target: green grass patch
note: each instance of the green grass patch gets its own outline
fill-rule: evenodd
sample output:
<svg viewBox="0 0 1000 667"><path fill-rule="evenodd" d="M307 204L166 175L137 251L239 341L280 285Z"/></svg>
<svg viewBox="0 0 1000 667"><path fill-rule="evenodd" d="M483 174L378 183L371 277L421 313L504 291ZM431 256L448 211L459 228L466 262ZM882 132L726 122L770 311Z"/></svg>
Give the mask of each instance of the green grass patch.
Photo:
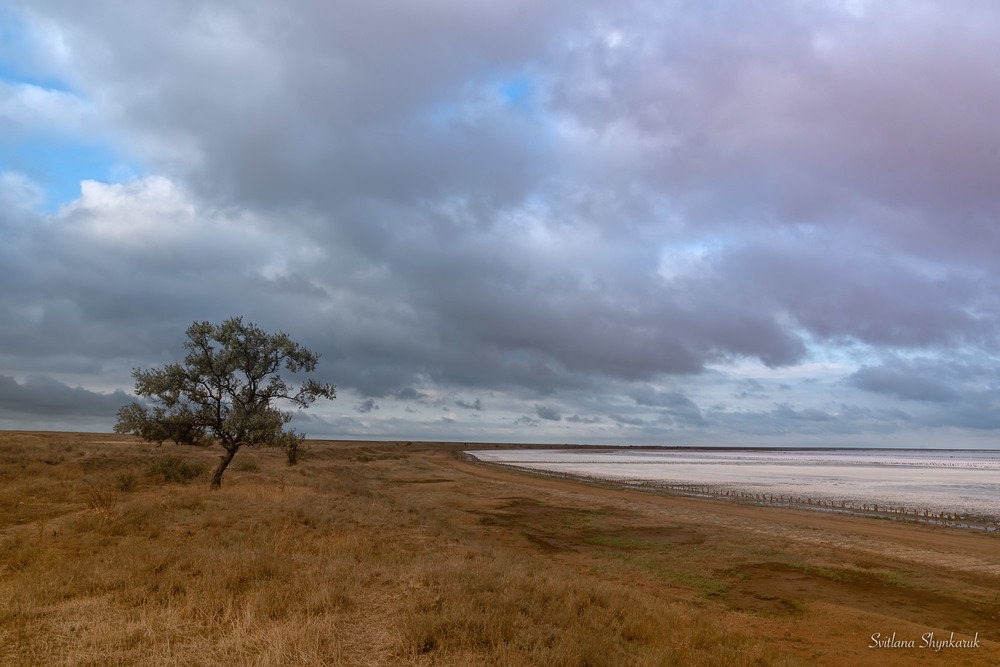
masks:
<svg viewBox="0 0 1000 667"><path fill-rule="evenodd" d="M614 561L649 572L658 578L669 583L694 591L702 598L715 598L725 595L733 585L717 579L692 572L683 571L667 566L664 562L655 559L659 552L646 551L641 554L622 552L605 552L605 557L610 561Z"/></svg>
<svg viewBox="0 0 1000 667"><path fill-rule="evenodd" d="M831 581L842 583L849 583L857 580L857 576L850 572L843 570L838 570L821 567L807 567L803 568L807 572L815 574Z"/></svg>
<svg viewBox="0 0 1000 667"><path fill-rule="evenodd" d="M658 546L672 546L672 543L666 542L658 542L653 540L635 537L612 535L602 535L585 538L584 542L589 545L622 549L649 549Z"/></svg>
<svg viewBox="0 0 1000 667"><path fill-rule="evenodd" d="M698 592L702 597L709 598L724 596L732 586L728 583L707 577L695 574L680 572L669 572L666 578Z"/></svg>
<svg viewBox="0 0 1000 667"><path fill-rule="evenodd" d="M785 605L788 609L794 613L799 614L805 613L806 609L805 605L799 601L794 599L788 598L781 598L781 603Z"/></svg>

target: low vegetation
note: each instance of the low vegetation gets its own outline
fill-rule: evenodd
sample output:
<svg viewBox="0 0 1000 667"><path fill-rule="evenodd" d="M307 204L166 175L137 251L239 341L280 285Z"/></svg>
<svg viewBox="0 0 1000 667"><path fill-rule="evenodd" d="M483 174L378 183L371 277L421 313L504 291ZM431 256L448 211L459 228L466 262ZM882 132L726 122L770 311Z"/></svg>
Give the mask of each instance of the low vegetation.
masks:
<svg viewBox="0 0 1000 667"><path fill-rule="evenodd" d="M185 483L195 479L205 473L208 467L204 462L194 461L175 455L169 455L154 459L146 468L145 472L146 476L164 483ZM115 479L119 479L118 474Z"/></svg>
<svg viewBox="0 0 1000 667"><path fill-rule="evenodd" d="M780 631L761 632L766 615L724 599L731 586L760 577L756 570L719 569L719 563L756 563L776 556L749 542L709 546L693 528L635 526L644 518L623 506L578 508L550 497L545 503L517 495L525 491L513 484L458 479L456 472L414 447L311 443L302 464L294 468L251 450L221 491L186 482L205 474L215 455L206 448L164 446L151 461L149 446L127 436L0 432L0 655L0 665L114 664L585 665L772 665L812 663L780 642ZM807 601L776 599L772 606L786 623L813 613Z"/></svg>

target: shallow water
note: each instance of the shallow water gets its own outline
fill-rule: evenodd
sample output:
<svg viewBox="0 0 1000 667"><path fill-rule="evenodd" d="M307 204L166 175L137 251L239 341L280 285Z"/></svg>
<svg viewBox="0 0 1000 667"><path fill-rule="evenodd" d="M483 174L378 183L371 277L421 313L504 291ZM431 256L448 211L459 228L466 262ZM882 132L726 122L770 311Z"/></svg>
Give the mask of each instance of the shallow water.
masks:
<svg viewBox="0 0 1000 667"><path fill-rule="evenodd" d="M857 510L903 513L919 517L972 520L983 525L1000 523L1000 451L970 450L799 449L682 449L654 450L488 450L467 452L485 462L631 484L652 485L743 499Z"/></svg>

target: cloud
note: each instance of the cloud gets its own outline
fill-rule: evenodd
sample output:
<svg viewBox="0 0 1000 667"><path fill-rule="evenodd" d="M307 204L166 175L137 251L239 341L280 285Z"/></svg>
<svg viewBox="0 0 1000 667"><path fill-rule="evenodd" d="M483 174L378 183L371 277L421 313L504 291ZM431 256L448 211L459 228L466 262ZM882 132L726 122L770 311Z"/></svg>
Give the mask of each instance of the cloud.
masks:
<svg viewBox="0 0 1000 667"><path fill-rule="evenodd" d="M427 394L416 390L411 387L405 387L398 391L394 392L393 396L398 399L407 401L414 400L421 400L426 398Z"/></svg>
<svg viewBox="0 0 1000 667"><path fill-rule="evenodd" d="M876 366L863 366L846 379L863 390L890 395L907 400L937 402L950 402L959 398L959 394L951 387L946 374L942 375L942 363L908 362L901 360L895 360Z"/></svg>
<svg viewBox="0 0 1000 667"><path fill-rule="evenodd" d="M474 401L470 402L459 399L456 399L455 404L460 407L471 410L478 411L482 411L484 408L481 399L477 397Z"/></svg>
<svg viewBox="0 0 1000 667"><path fill-rule="evenodd" d="M578 415L572 415L566 418L566 422L581 424L598 424L602 422L601 418L595 416L585 417Z"/></svg>
<svg viewBox="0 0 1000 667"><path fill-rule="evenodd" d="M767 398L768 395L763 384L752 378L748 378L737 383L736 390L733 394L735 398L741 399L754 398Z"/></svg>
<svg viewBox="0 0 1000 667"><path fill-rule="evenodd" d="M1000 428L1000 388L996 386L995 378L1000 369L994 359L969 357L960 353L943 357L889 358L880 364L864 366L846 378L847 382L865 391L902 400L910 404L922 405L923 409L913 418L929 428L957 427L985 431Z"/></svg>
<svg viewBox="0 0 1000 667"><path fill-rule="evenodd" d="M48 88L28 83L10 83L0 80L0 117L11 132L23 135L44 130L56 131L60 133L71 133L79 130L86 123L91 112L90 105L77 95L70 92Z"/></svg>
<svg viewBox="0 0 1000 667"><path fill-rule="evenodd" d="M697 425L706 423L699 407L687 396L682 392L661 392L646 386L633 392L632 397L637 405L655 407L661 418L680 424ZM624 420L620 416L615 418L622 422Z"/></svg>
<svg viewBox="0 0 1000 667"><path fill-rule="evenodd" d="M921 348L958 345L967 342L987 345L986 334L997 326L995 318L985 306L990 302L991 278L985 281L959 267L934 267L903 257L887 257L883 252L873 253L855 248L863 241L848 231L836 239L818 231L807 234L772 234L765 244L752 241L733 249L718 260L719 271L742 291L767 295L772 307L786 313L818 339L835 340L853 339L870 345Z"/></svg>
<svg viewBox="0 0 1000 667"><path fill-rule="evenodd" d="M39 417L57 417L61 419L77 417L96 417L110 424L114 421L115 412L135 398L120 391L105 393L90 391L81 387L72 387L46 376L32 375L19 382L13 377L0 374L0 418L14 420L20 418L33 420Z"/></svg>
<svg viewBox="0 0 1000 667"><path fill-rule="evenodd" d="M0 172L0 200L8 210L29 209L35 208L43 202L45 197L43 189L24 174L11 171Z"/></svg>
<svg viewBox="0 0 1000 667"><path fill-rule="evenodd" d="M556 410L550 407L542 405L536 405L536 413L541 419L549 421L560 421L562 418Z"/></svg>
<svg viewBox="0 0 1000 667"><path fill-rule="evenodd" d="M620 425L626 426L639 427L643 426L647 423L643 419L639 418L615 414L617 415L610 415L611 419Z"/></svg>
<svg viewBox="0 0 1000 667"><path fill-rule="evenodd" d="M575 428L579 441L627 425L655 440L698 432L722 440L750 431L777 436L872 433L919 428L991 428L992 382L957 355L993 359L998 351L1000 200L992 177L1000 169L998 8L975 2L835 3L785 0L716 10L706 3L608 2L359 4L319 2L222 6L193 2L71 3L37 0L13 5L29 45L23 63L0 78L0 112L19 147L35 136L47 147L94 142L96 150L133 157L144 175L111 183L106 173L83 179L79 197L50 212L37 210L54 188L42 165L4 165L0 185L0 259L6 282L0 301L0 372L107 389L130 387L129 370L175 360L189 322L242 315L269 330L283 330L322 354L320 373L352 397L346 422L330 407L313 425L358 434L469 433L471 418L438 423L444 404L481 414L474 433L508 437ZM804 370L827 361L848 366L840 382L806 383ZM796 403L765 404L771 388L785 385Z"/></svg>
<svg viewBox="0 0 1000 667"><path fill-rule="evenodd" d="M781 403L775 407L774 414L784 420L799 420L817 422L835 421L836 417L828 412L815 408L794 409L792 406L786 403Z"/></svg>

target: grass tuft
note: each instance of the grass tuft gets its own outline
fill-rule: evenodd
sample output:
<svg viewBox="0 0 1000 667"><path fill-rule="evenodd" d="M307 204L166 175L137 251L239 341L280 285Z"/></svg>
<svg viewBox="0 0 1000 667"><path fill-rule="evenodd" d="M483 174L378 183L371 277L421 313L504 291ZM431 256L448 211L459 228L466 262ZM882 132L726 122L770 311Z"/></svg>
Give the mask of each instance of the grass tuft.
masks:
<svg viewBox="0 0 1000 667"><path fill-rule="evenodd" d="M137 486L137 481L133 472L129 471L123 471L116 473L112 486L120 492L127 493L135 490Z"/></svg>
<svg viewBox="0 0 1000 667"><path fill-rule="evenodd" d="M255 473L260 472L260 468L254 461L248 460L241 460L233 464L233 470L237 472Z"/></svg>
<svg viewBox="0 0 1000 667"><path fill-rule="evenodd" d="M117 489L111 487L95 485L88 487L86 491L87 505L89 510L104 518L109 518L114 515L117 504L119 493Z"/></svg>
<svg viewBox="0 0 1000 667"><path fill-rule="evenodd" d="M207 470L208 466L200 462L189 461L178 456L170 455L153 461L147 467L145 473L147 477L170 483L186 483L204 474Z"/></svg>

